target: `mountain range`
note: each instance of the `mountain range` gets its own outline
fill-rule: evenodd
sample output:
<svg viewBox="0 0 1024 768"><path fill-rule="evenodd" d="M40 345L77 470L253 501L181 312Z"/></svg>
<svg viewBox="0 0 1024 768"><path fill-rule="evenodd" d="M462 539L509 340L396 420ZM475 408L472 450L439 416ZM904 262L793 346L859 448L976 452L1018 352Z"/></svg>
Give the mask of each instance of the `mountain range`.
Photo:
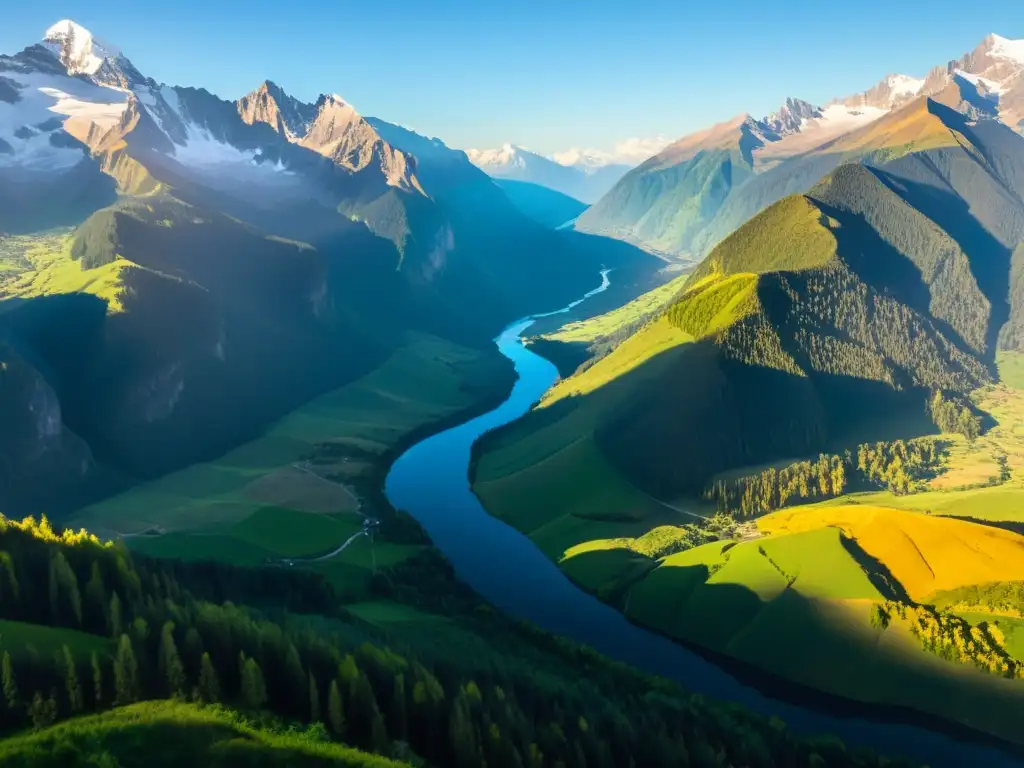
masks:
<svg viewBox="0 0 1024 768"><path fill-rule="evenodd" d="M1024 131L1024 43L990 34L974 51L930 71L923 79L891 74L868 90L818 106L791 97L777 112L760 119L745 114L682 138L625 175L603 198L591 206L576 224L581 231L611 235L662 252L698 262L712 247L759 211L788 194L806 192L825 173L849 156L850 140L844 139L920 96L930 96L975 118L990 117L1017 131Z"/></svg>
<svg viewBox="0 0 1024 768"><path fill-rule="evenodd" d="M629 170L629 166L617 163L610 163L590 155L575 154L568 159L574 162L564 164L512 144L504 144L501 148L487 150L469 149L466 153L471 161L493 178L531 183L554 190L586 204L595 203Z"/></svg>
<svg viewBox="0 0 1024 768"><path fill-rule="evenodd" d="M69 20L49 28L42 42L0 59L0 232L5 233L0 274L0 415L8 426L0 438L0 507L15 512L61 507L224 450L299 403L376 365L412 330L483 345L509 319L567 302L607 264L653 271L651 260L627 248L609 248L572 232L555 233L524 215L464 153L380 119L364 118L339 95L326 94L307 105L268 80L235 103L198 88L163 85L143 75L120 51Z"/></svg>

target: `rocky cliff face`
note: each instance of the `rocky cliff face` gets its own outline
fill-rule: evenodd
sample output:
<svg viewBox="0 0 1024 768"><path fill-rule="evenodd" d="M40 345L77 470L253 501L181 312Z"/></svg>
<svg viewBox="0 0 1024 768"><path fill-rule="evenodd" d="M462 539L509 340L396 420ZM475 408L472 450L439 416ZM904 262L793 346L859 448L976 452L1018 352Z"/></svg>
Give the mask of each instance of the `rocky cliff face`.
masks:
<svg viewBox="0 0 1024 768"><path fill-rule="evenodd" d="M237 101L239 114L244 122L250 124L261 122L270 126L278 133L292 140L304 137L317 113L313 105L305 104L287 94L281 87L268 80L255 90Z"/></svg>
<svg viewBox="0 0 1024 768"><path fill-rule="evenodd" d="M799 131L804 120L819 118L823 115L820 108L800 99L789 97L781 108L765 117L762 123L776 134L783 135Z"/></svg>

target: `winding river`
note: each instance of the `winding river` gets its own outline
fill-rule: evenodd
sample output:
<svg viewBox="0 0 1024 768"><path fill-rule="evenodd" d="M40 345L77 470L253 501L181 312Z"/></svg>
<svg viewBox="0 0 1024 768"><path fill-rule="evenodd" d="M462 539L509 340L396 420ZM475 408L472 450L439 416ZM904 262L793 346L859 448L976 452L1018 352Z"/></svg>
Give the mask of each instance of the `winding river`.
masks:
<svg viewBox="0 0 1024 768"><path fill-rule="evenodd" d="M601 286L559 311L525 318L508 326L496 339L498 349L514 363L518 379L506 401L492 411L421 441L402 454L391 468L384 487L391 504L414 515L453 566L459 576L493 604L512 615L592 647L610 657L652 673L677 680L689 690L720 700L738 702L764 715L776 715L800 732L835 734L849 744L870 747L891 755L901 754L933 766L1020 766L1024 764L993 746L961 741L922 727L829 714L781 700L748 685L683 646L628 622L622 614L575 586L526 536L487 513L469 487L468 472L472 444L485 432L515 420L527 412L557 379L556 366L525 348L520 337L538 318L565 312L609 286L608 270L603 270Z"/></svg>

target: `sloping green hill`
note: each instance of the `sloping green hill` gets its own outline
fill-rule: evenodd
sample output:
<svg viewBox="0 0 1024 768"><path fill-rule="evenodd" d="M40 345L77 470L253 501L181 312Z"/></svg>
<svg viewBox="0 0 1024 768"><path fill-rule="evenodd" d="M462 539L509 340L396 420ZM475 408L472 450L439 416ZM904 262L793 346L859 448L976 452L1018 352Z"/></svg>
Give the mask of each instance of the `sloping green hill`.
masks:
<svg viewBox="0 0 1024 768"><path fill-rule="evenodd" d="M313 569L151 559L82 532L57 532L45 521L0 519L1 618L18 629L0 637L3 706L0 715L0 764L16 766L253 766L332 765L373 768L406 765L512 766L545 763L674 766L698 753L740 764L751 751L804 768L826 761L841 768L872 768L895 763L832 740L804 740L776 722L692 696L669 681L651 678L503 615L458 582L447 563L430 550L412 561L381 569L374 578L381 594L372 602L346 605L349 598Z"/></svg>
<svg viewBox="0 0 1024 768"><path fill-rule="evenodd" d="M80 717L28 734L0 740L0 762L13 768L40 768L57 764L68 766L86 765L213 766L336 766L340 768L400 768L408 764L332 743L315 730L291 730L266 728L230 710L172 701L156 701L130 705L99 714Z"/></svg>
<svg viewBox="0 0 1024 768"><path fill-rule="evenodd" d="M621 346L644 364L623 369L615 352L558 386L559 394L584 393L532 414L485 444L497 452L538 431L556 435L554 423L573 424L557 442L568 445L576 437L593 434L608 459L639 487L665 499L699 491L711 476L726 469L815 452L827 446L855 442L854 434L880 435L929 429L922 416L928 390L965 392L989 379L989 304L977 285L968 259L950 238L861 166L843 166L807 196L790 197L764 211L715 249L693 275L676 302L665 310L664 319L684 333L669 352L653 324ZM490 477L485 450L480 478Z"/></svg>
<svg viewBox="0 0 1024 768"><path fill-rule="evenodd" d="M823 450L840 453L865 441L888 440L936 432L927 414L931 392L964 403L968 394L995 381L997 344L1016 344L1013 318L1019 317L1019 245L1024 237L1024 203L1019 190L1024 171L1024 140L997 124L975 123L936 102L922 100L834 144L833 156L855 160L829 168L806 192L772 202L714 248L662 312L593 363L558 383L533 413L480 441L474 487L488 509L527 533L574 578L640 622L802 682L866 700L897 703L1011 733L1010 721L976 716L985 701L1011 701L1020 683L979 676L921 652L908 618L892 619L900 631L882 635L871 622L870 605L900 598L900 565L866 539L867 555L827 524L754 542L706 544L668 557L647 556L642 543L657 530L669 553L701 544L724 523L700 521L702 491L734 469L781 466ZM976 663L984 669L1016 674L1004 648ZM956 693L975 703L965 709L945 705ZM786 632L800 637L790 646L776 642Z"/></svg>

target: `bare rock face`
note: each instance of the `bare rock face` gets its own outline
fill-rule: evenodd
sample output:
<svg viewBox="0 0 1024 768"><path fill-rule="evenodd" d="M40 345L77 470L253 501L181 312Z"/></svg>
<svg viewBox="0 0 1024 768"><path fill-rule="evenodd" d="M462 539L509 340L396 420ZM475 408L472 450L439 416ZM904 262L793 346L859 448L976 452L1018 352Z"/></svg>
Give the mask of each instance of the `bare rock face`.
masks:
<svg viewBox="0 0 1024 768"><path fill-rule="evenodd" d="M315 104L306 104L290 96L274 83L267 81L237 102L238 115L248 124L265 123L290 142L326 157L354 174L365 174L368 182L380 180L387 186L424 195L421 185L415 176L415 159L385 142L370 123L347 102L338 95L321 95Z"/></svg>
<svg viewBox="0 0 1024 768"><path fill-rule="evenodd" d="M281 87L268 80L254 91L241 98L237 103L239 114L243 121L249 124L261 122L270 126L277 132L290 140L296 140L306 135L316 114L315 108L311 105L305 104L287 94Z"/></svg>
<svg viewBox="0 0 1024 768"><path fill-rule="evenodd" d="M789 97L780 109L764 118L761 122L776 134L783 135L795 132L800 130L802 122L807 119L820 118L822 114L821 109L803 100Z"/></svg>

